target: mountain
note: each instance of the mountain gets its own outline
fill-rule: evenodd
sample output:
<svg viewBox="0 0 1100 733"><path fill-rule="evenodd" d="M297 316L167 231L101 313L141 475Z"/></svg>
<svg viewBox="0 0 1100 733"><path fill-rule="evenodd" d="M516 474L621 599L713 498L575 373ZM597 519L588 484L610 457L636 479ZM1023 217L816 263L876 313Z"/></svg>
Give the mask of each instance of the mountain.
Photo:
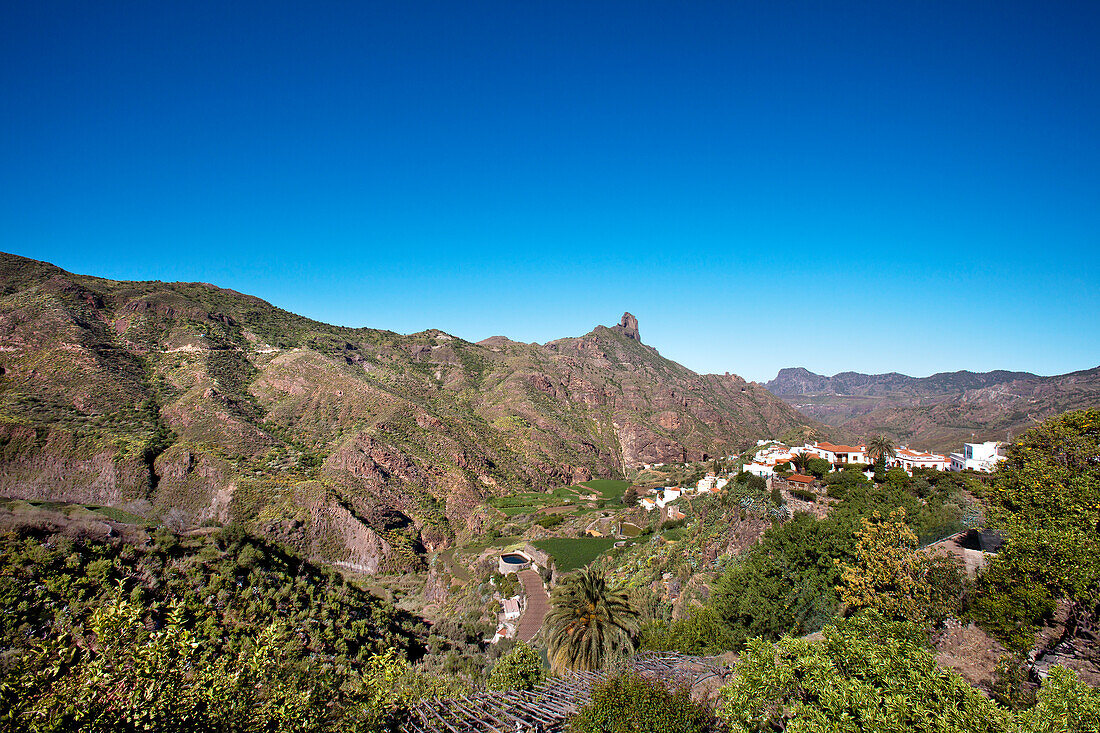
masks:
<svg viewBox="0 0 1100 733"><path fill-rule="evenodd" d="M999 370L983 373L964 371L938 373L928 377L916 378L894 372L884 374L870 375L853 372L843 372L830 377L823 376L800 367L781 369L776 378L766 383L765 387L775 394L784 396L803 395L894 396L900 393L915 396L936 396L961 393L966 390L983 388L1019 379L1029 379L1038 376L1027 372L1011 372Z"/></svg>
<svg viewBox="0 0 1100 733"><path fill-rule="evenodd" d="M492 511L484 503L491 496L619 475L640 463L680 461L728 453L760 437L820 431L823 426L801 415L761 386L732 375L698 375L642 343L637 319L626 313L618 325L539 346L496 337L474 344L434 329L407 336L379 329L335 327L295 315L254 297L202 283L124 282L71 274L46 263L0 253L0 496L121 506L181 529L233 520L302 554L373 572L422 565L424 553L480 531Z"/></svg>
<svg viewBox="0 0 1100 733"><path fill-rule="evenodd" d="M996 371L984 373L961 371L916 378L896 373L873 375L846 372L828 377L800 368L783 369L766 387L806 415L863 437L883 433L899 442L938 451L958 450L963 442L1004 440L1033 426L1040 420L1070 410L1100 406L1100 367L1069 374L1045 377L1025 372Z"/></svg>

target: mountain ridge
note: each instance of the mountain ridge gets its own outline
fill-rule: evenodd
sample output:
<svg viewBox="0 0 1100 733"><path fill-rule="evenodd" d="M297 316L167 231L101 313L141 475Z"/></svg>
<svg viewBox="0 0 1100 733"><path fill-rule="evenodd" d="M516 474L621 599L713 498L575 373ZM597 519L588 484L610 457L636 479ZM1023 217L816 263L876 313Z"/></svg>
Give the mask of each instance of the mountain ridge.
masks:
<svg viewBox="0 0 1100 733"><path fill-rule="evenodd" d="M435 329L404 335L382 329L333 326L297 315L257 298L209 284L117 281L69 273L52 265L11 255L0 256L0 495L121 506L184 527L234 521L310 556L377 571L422 565L425 553L481 531L494 518L486 498L520 490L540 490L601 476L615 477L642 463L679 461L728 454L762 436L830 434L829 429L798 413L762 387L733 375L700 375L666 358L640 340L637 320L627 312L618 324L537 345L495 336L476 344Z"/></svg>
<svg viewBox="0 0 1100 733"><path fill-rule="evenodd" d="M799 367L784 369L766 387L805 415L858 435L884 434L896 441L928 449L943 451L958 450L963 442L1006 440L1046 418L1070 410L1100 406L1100 367L1059 375L1045 376L1000 370L982 373L965 371L939 373L919 379L894 372L875 376L845 371L828 378Z"/></svg>

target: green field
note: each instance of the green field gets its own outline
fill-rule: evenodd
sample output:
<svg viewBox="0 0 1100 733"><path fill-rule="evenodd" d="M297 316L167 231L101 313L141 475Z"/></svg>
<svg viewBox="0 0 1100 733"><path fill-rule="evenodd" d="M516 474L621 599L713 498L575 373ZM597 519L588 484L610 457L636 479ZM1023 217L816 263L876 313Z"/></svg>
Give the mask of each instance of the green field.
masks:
<svg viewBox="0 0 1100 733"><path fill-rule="evenodd" d="M536 541L532 543L535 547L544 551L551 555L560 571L569 571L586 566L613 546L616 540L614 537L585 537L583 538L552 538Z"/></svg>
<svg viewBox="0 0 1100 733"><path fill-rule="evenodd" d="M622 495L630 485L630 482L621 480L601 479L595 479L579 485L599 492L605 500L616 500L621 499Z"/></svg>

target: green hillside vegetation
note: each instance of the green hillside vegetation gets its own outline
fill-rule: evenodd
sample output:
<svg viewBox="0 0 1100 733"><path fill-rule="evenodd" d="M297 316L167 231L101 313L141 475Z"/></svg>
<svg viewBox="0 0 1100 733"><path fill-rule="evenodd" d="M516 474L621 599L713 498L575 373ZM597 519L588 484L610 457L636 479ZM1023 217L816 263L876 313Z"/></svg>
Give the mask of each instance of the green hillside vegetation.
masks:
<svg viewBox="0 0 1100 733"><path fill-rule="evenodd" d="M330 571L318 568L234 526L203 536L181 538L161 528L151 538L135 526L113 524L111 539L91 539L97 524L66 520L61 513L8 514L0 540L0 643L5 649L0 667L0 719L8 730L320 730L347 725L379 726L413 695L461 689L459 682L419 673L410 666L443 641L418 621Z"/></svg>

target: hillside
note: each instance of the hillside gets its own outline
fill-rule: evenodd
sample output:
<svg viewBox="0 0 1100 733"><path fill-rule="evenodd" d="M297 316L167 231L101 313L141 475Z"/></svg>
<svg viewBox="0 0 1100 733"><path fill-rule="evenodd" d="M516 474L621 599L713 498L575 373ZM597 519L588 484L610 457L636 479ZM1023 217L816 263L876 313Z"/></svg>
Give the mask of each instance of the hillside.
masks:
<svg viewBox="0 0 1100 733"><path fill-rule="evenodd" d="M1100 367L1068 374L1046 377L1023 372L996 371L984 373L961 371L916 378L896 373L873 375L845 372L826 378L801 368L783 369L766 387L805 415L861 436L883 433L898 441L933 450L957 450L963 442L1003 439L1028 429L1043 419L1070 410L1100 406Z"/></svg>
<svg viewBox="0 0 1100 733"><path fill-rule="evenodd" d="M4 253L0 265L0 496L119 506L181 529L234 519L296 551L370 572L420 566L424 553L480 531L486 515L485 499L519 490L541 490L598 477L617 477L642 462L669 462L727 453L759 437L821 429L763 388L733 375L697 375L642 343L636 319L628 314L615 326L538 346L495 336L477 345L435 330L409 335L323 324L285 311L254 297L202 283L122 282L68 273L51 265Z"/></svg>

